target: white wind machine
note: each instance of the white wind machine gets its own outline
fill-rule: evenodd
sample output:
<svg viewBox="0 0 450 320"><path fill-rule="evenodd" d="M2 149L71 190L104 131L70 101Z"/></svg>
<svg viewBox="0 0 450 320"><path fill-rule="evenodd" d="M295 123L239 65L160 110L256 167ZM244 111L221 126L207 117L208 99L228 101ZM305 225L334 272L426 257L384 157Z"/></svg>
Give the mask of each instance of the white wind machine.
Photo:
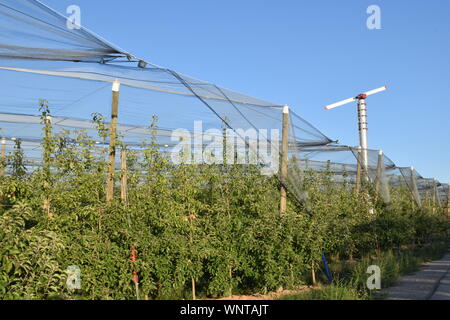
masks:
<svg viewBox="0 0 450 320"><path fill-rule="evenodd" d="M366 100L368 96L387 90L387 86L383 86L383 87L360 94L358 96L325 106L325 109L328 110L345 105L352 102L357 101L359 130L360 148L362 153L361 158L362 165L364 169L367 172L369 164L368 151L368 140L367 133L368 129Z"/></svg>

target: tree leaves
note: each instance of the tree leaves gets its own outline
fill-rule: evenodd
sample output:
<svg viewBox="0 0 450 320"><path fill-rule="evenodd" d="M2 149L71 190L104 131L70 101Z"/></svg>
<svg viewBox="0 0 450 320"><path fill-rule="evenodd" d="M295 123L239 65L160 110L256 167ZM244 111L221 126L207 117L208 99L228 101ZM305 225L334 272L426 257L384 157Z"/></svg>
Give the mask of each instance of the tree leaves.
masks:
<svg viewBox="0 0 450 320"><path fill-rule="evenodd" d="M449 229L448 220L428 209L412 211L409 195L403 190L394 190L390 208L377 202L371 203L362 195L355 195L347 186L333 183L330 172L305 171L304 187L309 196L308 209L293 202L288 204L288 211L281 217L278 212L279 196L277 179L261 175L258 166L220 165L173 165L166 154L160 151L155 139L142 143L143 152L127 152L129 175L127 207L118 200L106 207L104 200L105 172L105 150L100 147L84 132L65 131L53 136L46 131L49 154L52 160L51 172L38 169L27 176L15 174L0 179L0 299L136 299L132 271L137 272L142 297L158 299L190 298L191 280L195 279L198 296L218 297L232 293L264 291L308 283L311 268L317 269L323 252L349 257L377 247L386 248L417 242L425 242L435 237L445 237ZM66 285L66 268L74 265L80 267L82 283L81 290L69 290ZM94 119L101 138L105 141L109 132L102 116L97 114ZM42 214L42 198L51 197L51 209L55 214L51 219ZM41 187L50 173L52 182L45 190ZM130 259L133 245L137 251L136 262ZM14 166L21 167L19 149ZM375 214L370 213L371 206L375 206ZM155 130L154 122L148 130ZM48 109L44 108L46 121Z"/></svg>

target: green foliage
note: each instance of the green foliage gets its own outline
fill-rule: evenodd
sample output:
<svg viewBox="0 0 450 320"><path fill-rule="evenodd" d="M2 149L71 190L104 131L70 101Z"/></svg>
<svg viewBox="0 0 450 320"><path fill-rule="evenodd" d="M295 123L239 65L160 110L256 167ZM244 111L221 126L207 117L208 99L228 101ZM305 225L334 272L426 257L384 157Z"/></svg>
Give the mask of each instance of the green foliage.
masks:
<svg viewBox="0 0 450 320"><path fill-rule="evenodd" d="M92 115L102 141L95 141L83 131L63 131L54 135L49 117L50 113L46 101L41 101L45 166L27 175L19 140L13 155L7 161L11 175L0 179L0 299L136 299L133 271L139 276L140 297L152 299L191 298L191 282L195 280L198 297L217 297L239 293L261 292L298 286L310 282L311 269L320 271L322 252L349 258L361 257L367 250L397 247L414 242L423 243L447 236L450 224L440 213L426 209L420 210L413 208L407 194L393 192L393 202L389 207L377 202L373 194L354 194L349 186L332 183L331 172L305 172L304 187L310 196L307 205L288 203L288 211L282 216L278 215L279 195L277 178L262 176L257 166L221 165L174 165L165 153L160 151L155 137L142 142L142 152L127 150L128 182L128 204L116 200L110 205L105 204L106 143L109 131L102 115ZM82 289L72 290L66 286L66 269L74 264L81 269ZM334 297L345 297L354 295L338 288L330 294ZM45 214L42 209L42 199L49 199L51 215ZM130 257L133 245L138 250L135 263ZM156 129L157 117L148 128L151 133ZM115 199L119 198L118 187Z"/></svg>
<svg viewBox="0 0 450 320"><path fill-rule="evenodd" d="M55 232L41 227L38 221L39 219L28 205L19 203L0 217L0 240L2 244L0 248L1 255L0 278L0 295L5 299L25 299L48 298L60 291L64 277L64 273L58 260L58 256L62 253L65 247L63 238Z"/></svg>
<svg viewBox="0 0 450 320"><path fill-rule="evenodd" d="M8 157L11 164L11 175L18 180L23 180L27 172L26 167L24 161L24 156L23 151L21 147L21 141L20 139L16 139L13 154Z"/></svg>

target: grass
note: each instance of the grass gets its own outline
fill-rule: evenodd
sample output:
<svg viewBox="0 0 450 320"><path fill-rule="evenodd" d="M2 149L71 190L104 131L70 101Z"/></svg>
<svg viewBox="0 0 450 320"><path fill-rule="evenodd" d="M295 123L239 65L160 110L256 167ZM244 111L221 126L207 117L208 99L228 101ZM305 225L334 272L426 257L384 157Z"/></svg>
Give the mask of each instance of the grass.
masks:
<svg viewBox="0 0 450 320"><path fill-rule="evenodd" d="M440 259L444 256L448 249L449 245L448 241L440 241L425 246L402 249L391 250L382 252L368 254L356 261L331 261L330 265L334 278L333 284L329 285L320 285L316 288L302 294L284 296L282 300L361 300L382 299L383 295L378 291L371 291L366 288L366 281L370 275L366 273L368 267L372 265L380 266L381 272L382 290L392 286L400 276L412 273L418 270L423 263L426 262Z"/></svg>
<svg viewBox="0 0 450 320"><path fill-rule="evenodd" d="M282 297L281 300L362 300L360 294L357 289L351 287L342 282L338 281L332 285L314 288L307 292L296 295L287 295Z"/></svg>

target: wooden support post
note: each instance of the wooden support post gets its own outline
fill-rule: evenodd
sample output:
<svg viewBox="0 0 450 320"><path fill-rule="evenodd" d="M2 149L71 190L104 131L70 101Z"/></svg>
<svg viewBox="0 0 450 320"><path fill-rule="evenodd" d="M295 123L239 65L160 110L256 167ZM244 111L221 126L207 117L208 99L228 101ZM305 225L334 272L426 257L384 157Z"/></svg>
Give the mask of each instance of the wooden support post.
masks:
<svg viewBox="0 0 450 320"><path fill-rule="evenodd" d="M425 191L424 194L423 198L425 206L429 206L432 207L432 197L431 199L429 191Z"/></svg>
<svg viewBox="0 0 450 320"><path fill-rule="evenodd" d="M47 214L48 217L52 217L52 215L50 211L50 199L48 195L45 195L45 197L43 201L43 210L45 214ZM49 186L48 182L44 182L44 185L47 190L49 188ZM45 191L47 192L49 191Z"/></svg>
<svg viewBox="0 0 450 320"><path fill-rule="evenodd" d="M437 203L437 205L439 209L443 209L443 205L440 195L437 183L438 182L435 178L435 195Z"/></svg>
<svg viewBox="0 0 450 320"><path fill-rule="evenodd" d="M233 270L231 265L228 265L228 273L229 283L228 294L227 292L228 297L232 297L233 287L232 281L233 279Z"/></svg>
<svg viewBox="0 0 450 320"><path fill-rule="evenodd" d="M280 213L281 215L285 213L287 208L287 192L286 188L287 182L288 171L289 135L289 129L290 123L289 118L289 107L285 106L283 109L282 135L282 144L280 168L280 178L281 184L280 193L281 197L280 204Z"/></svg>
<svg viewBox="0 0 450 320"><path fill-rule="evenodd" d="M316 286L317 283L316 278L316 274L314 266L314 262L313 264L312 262L311 269L312 285L315 286Z"/></svg>
<svg viewBox="0 0 450 320"><path fill-rule="evenodd" d="M448 186L447 201L447 207L446 205L447 210L447 214L450 215L450 184L448 184L447 188Z"/></svg>
<svg viewBox="0 0 450 320"><path fill-rule="evenodd" d="M192 300L196 300L196 283L194 277L192 277L191 280L192 297Z"/></svg>
<svg viewBox="0 0 450 320"><path fill-rule="evenodd" d="M415 209L416 202L414 194L414 192L412 189L411 194L411 203L412 211L416 210Z"/></svg>
<svg viewBox="0 0 450 320"><path fill-rule="evenodd" d="M122 149L121 154L121 198L122 204L127 205L127 199L128 201L127 192L127 176L128 178L127 171L127 153L126 149Z"/></svg>
<svg viewBox="0 0 450 320"><path fill-rule="evenodd" d="M375 188L377 195L379 195L381 191L381 187L383 170L383 151L380 150L378 156L377 172L376 177L375 184Z"/></svg>
<svg viewBox="0 0 450 320"><path fill-rule="evenodd" d="M415 177L414 171L414 167L411 167L410 170L410 181L412 190L413 204L413 209L414 207L414 202L417 203L417 204L419 208L422 206L420 196L418 193L418 190Z"/></svg>
<svg viewBox="0 0 450 320"><path fill-rule="evenodd" d="M227 137L226 126L223 122L222 127L222 137L223 135L222 142L222 160L223 165L227 165L228 164L227 160Z"/></svg>
<svg viewBox="0 0 450 320"><path fill-rule="evenodd" d="M2 177L5 175L6 159L6 140L4 137L1 141L1 156L0 173L0 177Z"/></svg>
<svg viewBox="0 0 450 320"><path fill-rule="evenodd" d="M116 79L112 86L112 100L111 121L109 151L108 169L107 176L106 201L108 204L112 202L114 196L115 170L116 147L117 129L118 112L119 96L120 83Z"/></svg>
<svg viewBox="0 0 450 320"><path fill-rule="evenodd" d="M437 186L436 179L433 179L433 190L432 201L433 213L435 213L438 206L439 206L439 202L437 190Z"/></svg>
<svg viewBox="0 0 450 320"><path fill-rule="evenodd" d="M412 204L412 208L414 211L415 207L416 200L414 186L415 185L414 180L414 169L412 166L410 169L410 182L411 186Z"/></svg>
<svg viewBox="0 0 450 320"><path fill-rule="evenodd" d="M356 182L356 186L355 191L357 195L359 193L361 189L362 173L362 164L361 166L362 156L361 147L359 147L358 150L357 163Z"/></svg>
<svg viewBox="0 0 450 320"><path fill-rule="evenodd" d="M50 189L51 167L50 168L51 155L50 142L52 138L51 135L51 123L52 119L50 115L45 117L44 124L46 128L45 131L45 139L43 157L43 165L45 177L44 184L44 191L43 210L45 214L49 217L53 216L50 210Z"/></svg>

